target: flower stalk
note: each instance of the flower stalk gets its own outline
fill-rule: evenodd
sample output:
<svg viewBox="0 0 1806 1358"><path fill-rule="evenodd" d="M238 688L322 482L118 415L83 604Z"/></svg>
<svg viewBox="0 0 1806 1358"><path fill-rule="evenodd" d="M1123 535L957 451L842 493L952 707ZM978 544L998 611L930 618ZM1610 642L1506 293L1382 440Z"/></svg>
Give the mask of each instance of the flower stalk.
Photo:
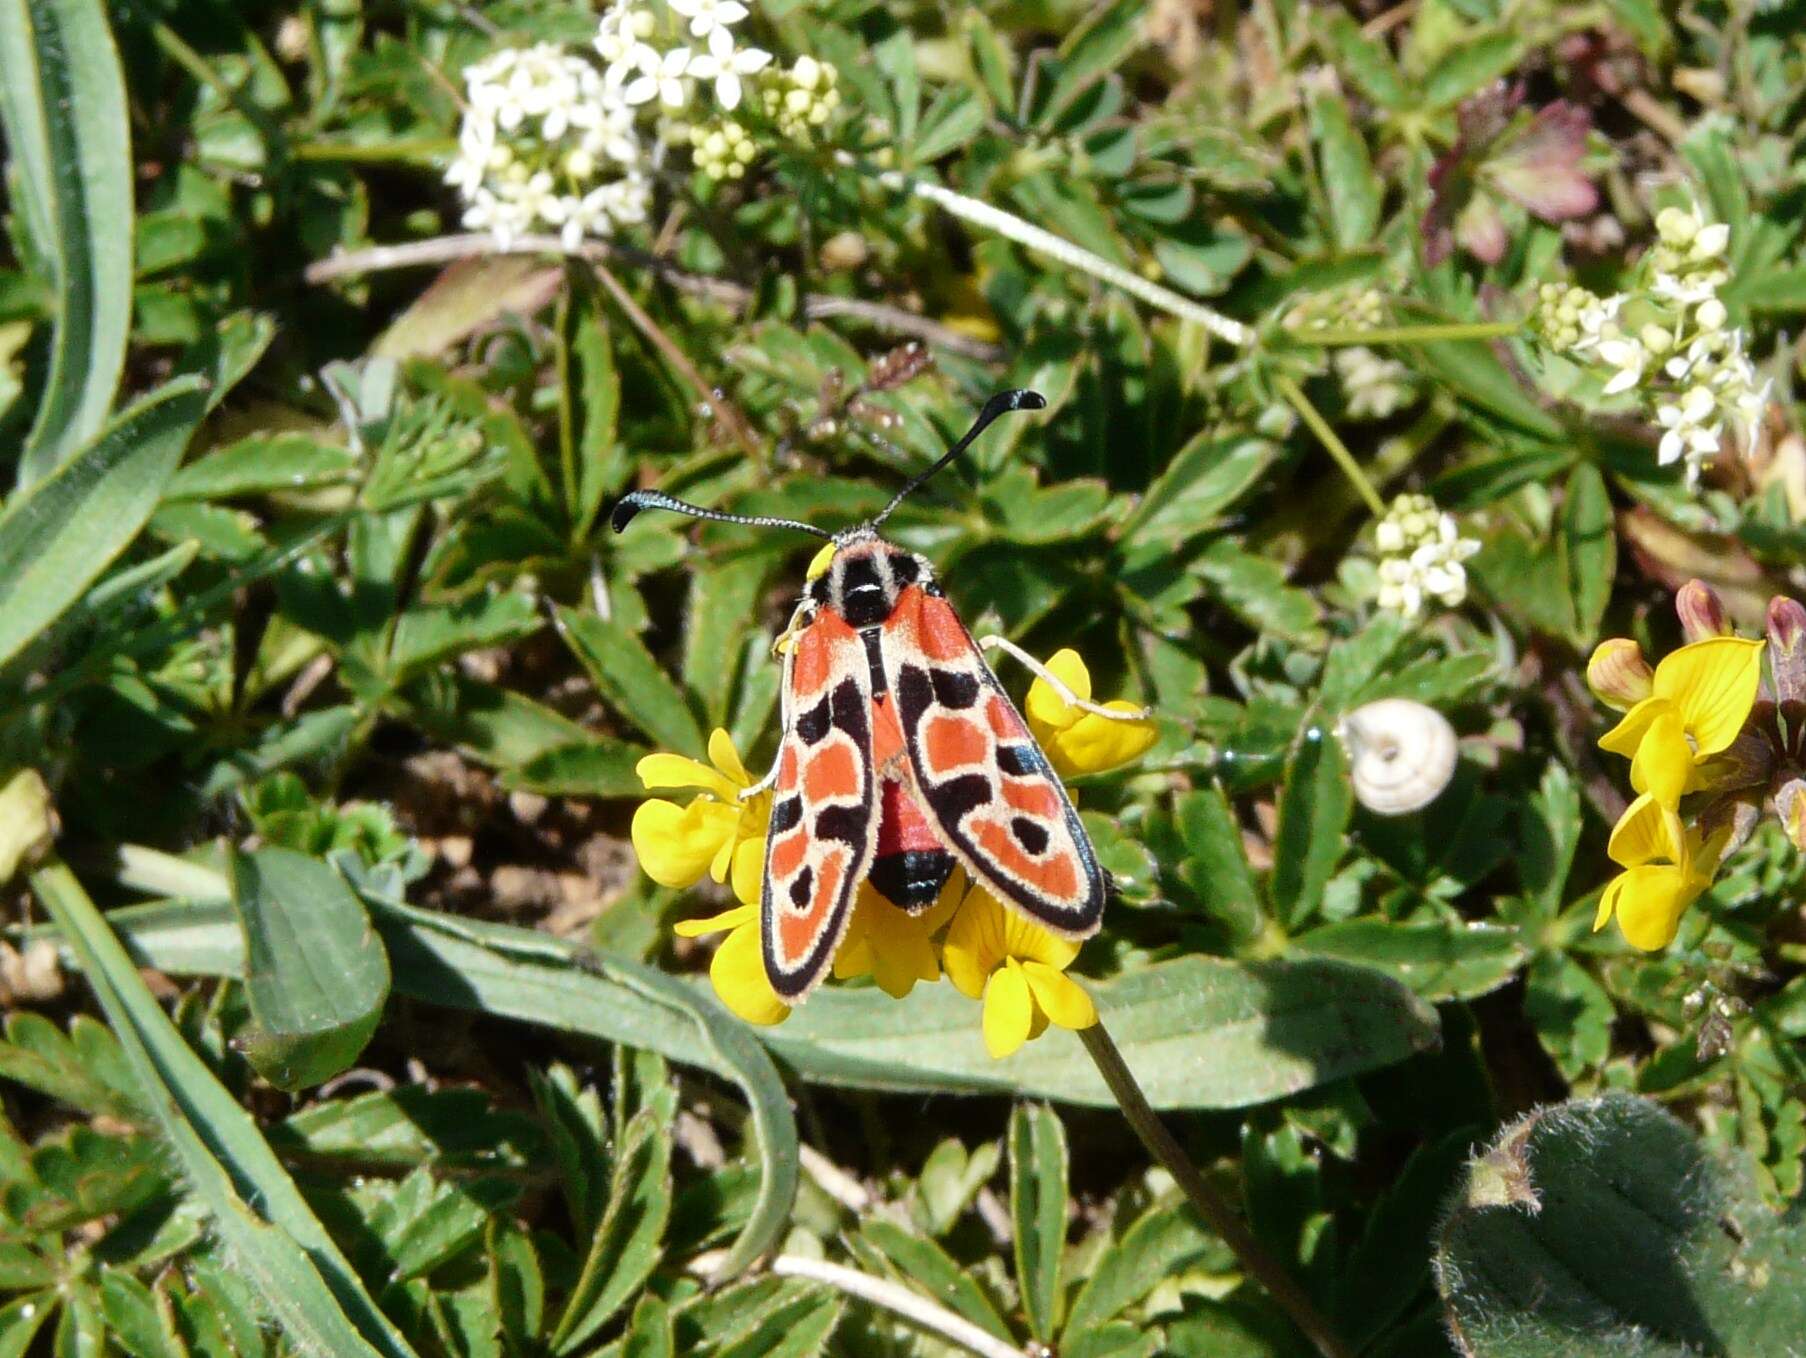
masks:
<svg viewBox="0 0 1806 1358"><path fill-rule="evenodd" d="M1447 323L1356 329L1299 330L1288 337L1299 345L1327 347L1384 344L1425 344L1450 341L1503 338L1518 334L1521 327L1516 321Z"/></svg>
<svg viewBox="0 0 1806 1358"><path fill-rule="evenodd" d="M1227 1201L1212 1189L1152 1108L1101 1019L1078 1034L1116 1101L1150 1155L1170 1173L1205 1223L1228 1245L1246 1272L1264 1287L1324 1358L1352 1358L1353 1351L1341 1338L1295 1278L1263 1248Z"/></svg>
<svg viewBox="0 0 1806 1358"><path fill-rule="evenodd" d="M1376 518L1384 518L1388 507L1351 452L1298 385L1291 377L1281 374L1274 378L1276 388L1294 408L1323 445L1365 501Z"/></svg>

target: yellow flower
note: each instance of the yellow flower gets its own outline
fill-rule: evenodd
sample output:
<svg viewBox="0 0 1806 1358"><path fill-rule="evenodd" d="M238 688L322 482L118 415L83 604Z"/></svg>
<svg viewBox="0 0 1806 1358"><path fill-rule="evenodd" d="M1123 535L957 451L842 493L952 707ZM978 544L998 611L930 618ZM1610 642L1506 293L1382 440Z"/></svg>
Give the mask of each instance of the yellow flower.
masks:
<svg viewBox="0 0 1806 1358"><path fill-rule="evenodd" d="M1086 991L1063 973L1079 952L1079 944L1055 936L1002 905L984 889L974 886L965 896L953 918L943 945L943 961L948 977L963 994L983 1001L982 1028L987 1049L994 1059L1006 1057L1046 1030L1049 1022L1077 1031L1097 1023L1096 1009Z"/></svg>
<svg viewBox="0 0 1806 1358"><path fill-rule="evenodd" d="M1704 843L1697 830L1684 828L1677 813L1646 792L1632 803L1615 827L1608 845L1608 854L1626 870L1610 882L1602 895L1593 927L1597 932L1615 915L1626 940L1643 951L1665 948L1674 939L1682 913L1708 888L1731 831L1727 828Z"/></svg>
<svg viewBox="0 0 1806 1358"><path fill-rule="evenodd" d="M1697 767L1711 756L1728 748L1738 736L1754 703L1760 682L1763 641L1719 636L1684 646L1663 659L1654 672L1650 695L1632 705L1620 722L1598 742L1601 748L1632 758L1631 781L1636 792L1650 794L1663 807L1675 809L1682 795L1701 786Z"/></svg>
<svg viewBox="0 0 1806 1358"><path fill-rule="evenodd" d="M756 904L746 904L709 918L679 922L673 928L682 937L697 937L726 930L727 935L715 952L709 971L711 983L725 1007L747 1022L766 1027L788 1019L791 1009L775 992L765 970Z"/></svg>
<svg viewBox="0 0 1806 1358"><path fill-rule="evenodd" d="M949 878L934 906L914 917L883 898L869 883L861 883L856 899L855 912L832 969L836 979L847 979L870 974L887 994L900 1000L908 995L917 981L934 982L941 978L941 969L932 936L947 922L959 904L964 887L964 874L956 870Z"/></svg>
<svg viewBox="0 0 1806 1358"><path fill-rule="evenodd" d="M1115 721L1070 705L1044 680L1037 677L1026 698L1025 715L1034 736L1062 779L1099 772L1133 761L1153 745L1159 732L1151 721ZM1047 668L1080 699L1091 700L1091 679L1085 663L1071 648L1059 650L1047 663ZM1112 711L1139 712L1138 705L1117 699L1103 705Z"/></svg>
<svg viewBox="0 0 1806 1358"><path fill-rule="evenodd" d="M710 765L676 754L656 753L641 759L635 769L646 789L695 788L702 793L684 806L662 799L647 800L637 809L631 825L631 839L643 870L657 883L671 887L691 887L707 873L716 883L731 880L736 898L752 906L759 900L771 799L768 791L742 801L739 794L753 783L726 731L716 728L708 743Z"/></svg>

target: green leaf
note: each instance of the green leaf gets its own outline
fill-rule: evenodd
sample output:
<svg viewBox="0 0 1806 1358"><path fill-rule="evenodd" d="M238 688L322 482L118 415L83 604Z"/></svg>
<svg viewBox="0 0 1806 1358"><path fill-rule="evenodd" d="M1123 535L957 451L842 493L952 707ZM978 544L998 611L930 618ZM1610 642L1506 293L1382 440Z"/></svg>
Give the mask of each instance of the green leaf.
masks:
<svg viewBox="0 0 1806 1358"><path fill-rule="evenodd" d="M768 1176L747 1257L755 1257L785 1229L796 1172L794 1126L780 1080L759 1047L761 1042L805 1079L899 1092L995 1092L1101 1107L1115 1103L1076 1036L1054 1028L1002 1063L988 1056L975 1005L949 986L919 986L901 1002L875 991L825 987L783 1025L753 1033L689 985L614 955L589 953L540 933L384 904L371 909L390 956L396 991L430 1004L450 1005L577 1031L733 1077L747 1094ZM1400 984L1371 970L1323 960L1249 962L1191 955L1086 985L1153 1106L1166 1109L1246 1107L1404 1060L1437 1044L1436 1013ZM142 965L180 974L238 975L243 943L225 908L186 903L116 909L109 917Z"/></svg>
<svg viewBox="0 0 1806 1358"><path fill-rule="evenodd" d="M45 1321L58 1311L56 1291L26 1293L0 1308L0 1358L23 1358Z"/></svg>
<svg viewBox="0 0 1806 1358"><path fill-rule="evenodd" d="M666 1084L630 1121L615 1155L609 1200L580 1275L550 1342L555 1353L578 1352L644 1283L659 1259L663 1234L671 1213L671 1124L676 1102L676 1088Z"/></svg>
<svg viewBox="0 0 1806 1358"><path fill-rule="evenodd" d="M1194 1210L1182 1205L1152 1208L1141 1216L1102 1256L1072 1303L1065 1328L1068 1337L1077 1337L1112 1320L1143 1299L1169 1277L1175 1277L1217 1247L1216 1238L1198 1222Z"/></svg>
<svg viewBox="0 0 1806 1358"><path fill-rule="evenodd" d="M1332 8L1328 13L1324 37L1343 67L1367 95L1382 107L1395 110L1409 106L1413 101L1413 95L1384 46L1363 32L1359 23L1346 11Z"/></svg>
<svg viewBox="0 0 1806 1358"><path fill-rule="evenodd" d="M1286 927L1293 930L1318 911L1325 888L1343 851L1353 798L1340 742L1308 714L1289 755L1278 807L1278 824L1274 845L1274 866L1268 886L1273 905Z"/></svg>
<svg viewBox="0 0 1806 1358"><path fill-rule="evenodd" d="M1686 1127L1652 1103L1619 1093L1544 1109L1507 1128L1488 1151L1471 1162L1436 1240L1436 1278L1454 1330L1474 1352L1493 1358L1530 1358L1578 1352L1672 1355L1707 1353L1739 1357L1785 1353L1806 1330L1806 1219L1797 1211L1782 1219L1751 1188L1746 1165L1717 1163Z"/></svg>
<svg viewBox="0 0 1806 1358"><path fill-rule="evenodd" d="M665 749L701 757L707 741L682 692L675 686L638 638L620 624L562 606L556 614L561 634L608 703Z"/></svg>
<svg viewBox="0 0 1806 1358"><path fill-rule="evenodd" d="M1321 175L1336 245L1344 251L1372 245L1379 225L1384 181L1375 173L1364 138L1351 121L1347 103L1336 90L1317 90L1309 100L1310 125L1317 147Z"/></svg>
<svg viewBox="0 0 1806 1358"><path fill-rule="evenodd" d="M1400 352L1433 382L1452 388L1458 396L1525 433L1550 442L1562 441L1563 428L1511 374L1488 343L1477 341L1438 341L1411 346Z"/></svg>
<svg viewBox="0 0 1806 1358"><path fill-rule="evenodd" d="M1421 85L1421 103L1428 108L1448 107L1471 95L1483 85L1512 70L1522 58L1526 40L1516 32L1497 32L1481 35L1441 53Z"/></svg>
<svg viewBox="0 0 1806 1358"><path fill-rule="evenodd" d="M296 1112L269 1130L270 1145L285 1156L304 1157L310 1165L341 1168L347 1172L405 1171L422 1163L449 1170L521 1170L540 1163L546 1140L538 1124L524 1112L498 1107L486 1091L472 1087L432 1088L423 1084L404 1084L393 1089L322 1100Z"/></svg>
<svg viewBox="0 0 1806 1358"><path fill-rule="evenodd" d="M1043 1343L1050 1343L1058 1332L1062 1299L1061 1266L1066 1234L1068 1156L1064 1129L1056 1113L1046 1104L1019 1104L1012 1110L1008 1134L1010 1193L1014 1254L1018 1287L1031 1334Z"/></svg>
<svg viewBox="0 0 1806 1358"><path fill-rule="evenodd" d="M1398 979L1425 1000L1435 1003L1484 995L1509 982L1530 955L1513 930L1463 922L1398 923L1380 918L1362 918L1329 923L1295 937L1291 944L1296 950L1377 968Z"/></svg>
<svg viewBox="0 0 1806 1358"><path fill-rule="evenodd" d="M1260 894L1242 844L1241 830L1222 784L1213 780L1209 786L1180 796L1175 806L1175 822L1188 856L1173 868L1174 874L1192 890L1210 914L1221 921L1237 939L1250 939L1260 931L1263 913Z"/></svg>
<svg viewBox="0 0 1806 1358"><path fill-rule="evenodd" d="M924 113L914 144L909 150L916 165L930 163L966 145L983 129L988 113L984 100L964 86L950 85L942 89Z"/></svg>
<svg viewBox="0 0 1806 1358"><path fill-rule="evenodd" d="M245 1050L259 1073L279 1088L298 1091L323 1082L353 1065L379 1023L390 984L388 959L362 903L332 866L283 847L233 854L232 899L247 939L247 994L256 1029Z"/></svg>
<svg viewBox="0 0 1806 1358"><path fill-rule="evenodd" d="M672 1321L666 1304L655 1296L648 1294L641 1297L634 1310L621 1351L621 1358L676 1358Z"/></svg>
<svg viewBox="0 0 1806 1358"><path fill-rule="evenodd" d="M213 451L178 470L169 482L164 496L167 501L226 498L313 489L348 482L359 465L356 455L341 445L326 443L298 432L247 437Z"/></svg>
<svg viewBox="0 0 1806 1358"><path fill-rule="evenodd" d="M130 544L151 514L206 406L200 384L186 379L171 383L124 413L86 447L8 503L0 517L0 664L12 658L81 597L106 566Z"/></svg>
<svg viewBox="0 0 1806 1358"><path fill-rule="evenodd" d="M1058 73L1036 120L1043 127L1051 126L1093 81L1116 68L1142 42L1147 12L1142 0L1119 0L1097 11L1066 36L1058 51Z"/></svg>
<svg viewBox="0 0 1806 1358"><path fill-rule="evenodd" d="M101 1275L99 1288L104 1316L115 1338L134 1358L186 1358L184 1346L159 1310L155 1296L148 1287L120 1269L109 1269Z"/></svg>
<svg viewBox="0 0 1806 1358"><path fill-rule="evenodd" d="M1597 637L1610 594L1616 566L1617 550L1610 499L1603 476L1593 463L1580 463L1569 476L1562 508L1559 542L1575 619L1572 641L1585 652Z"/></svg>
<svg viewBox="0 0 1806 1358"><path fill-rule="evenodd" d="M133 171L123 76L102 0L5 0L0 5L0 103L14 188L36 251L49 267L57 295L56 319L44 394L18 467L21 487L43 480L94 438L106 423L123 366L132 309Z"/></svg>
<svg viewBox="0 0 1806 1358"><path fill-rule="evenodd" d="M57 863L32 873L31 884L85 975L124 1050L189 1191L204 1205L219 1239L231 1252L236 1273L255 1288L270 1317L304 1350L353 1357L411 1358L413 1350L377 1307L263 1139L254 1119L186 1044L145 985L120 942L68 869Z"/></svg>
<svg viewBox="0 0 1806 1358"><path fill-rule="evenodd" d="M1313 596L1288 584L1284 567L1270 559L1248 553L1227 537L1213 541L1189 568L1209 584L1223 605L1243 618L1256 630L1275 632L1284 637L1300 641L1312 641L1322 614Z"/></svg>
<svg viewBox="0 0 1806 1358"><path fill-rule="evenodd" d="M934 1241L887 1220L875 1218L862 1225L860 1233L894 1268L900 1279L917 1287L939 1303L1007 1343L1014 1338L979 1284Z"/></svg>
<svg viewBox="0 0 1806 1358"><path fill-rule="evenodd" d="M1122 531L1125 539L1178 543L1219 526L1220 517L1260 482L1277 453L1270 441L1252 437L1220 439L1203 432L1186 443L1173 457L1145 493L1138 508Z"/></svg>

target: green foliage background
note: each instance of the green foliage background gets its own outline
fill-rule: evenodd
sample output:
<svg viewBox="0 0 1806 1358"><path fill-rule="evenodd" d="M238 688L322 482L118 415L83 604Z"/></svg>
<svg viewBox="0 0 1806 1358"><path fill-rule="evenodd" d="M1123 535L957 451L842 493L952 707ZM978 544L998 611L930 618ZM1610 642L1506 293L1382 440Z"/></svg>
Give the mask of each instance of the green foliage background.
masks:
<svg viewBox="0 0 1806 1358"><path fill-rule="evenodd" d="M1006 1348L1037 1342L1067 1357L1291 1355L1304 1341L1141 1154L1074 1039L1054 1032L1002 1064L983 1055L975 1007L945 987L825 990L781 1028L751 1031L719 1007L669 923L724 906L724 892L654 887L625 844L646 751L700 754L716 725L760 768L774 750L778 671L769 658L809 553L794 536L648 520L616 538L605 509L634 485L838 528L875 511L1004 385L1044 391L1047 414L1007 421L892 521L896 540L929 556L972 629L1086 656L1100 692L1152 704L1163 735L1145 761L1078 790L1120 898L1078 965L1131 1066L1194 1157L1361 1354L1768 1353L1798 1331L1797 1236L1806 1139L1798 857L1764 824L1657 956L1590 929L1624 783L1592 747L1603 722L1580 677L1601 636L1673 646L1672 589L1706 578L1747 633L1800 574L1806 478L1792 390L1806 290L1798 130L1806 9L1793 0L1738 5L1427 0L1406 7L764 0L754 21L774 49L834 63L849 97L833 155L777 149L736 186L671 172L652 226L595 261L426 246L403 268L359 252L458 232L449 188L461 68L503 44L587 41L597 17L581 3L0 0L0 101L8 144L7 253L0 271L0 422L13 469L0 520L0 828L19 864L17 948L57 948L56 977L10 969L0 1083L0 1354L927 1355L956 1351L819 1265L912 1291ZM1636 423L1594 414L1516 338L1391 344L1409 399L1377 421L1280 317L1333 287L1378 288L1396 325L1513 320L1563 270L1607 292L1648 238L1655 209L1692 198L1732 229L1732 315L1776 389L1768 451L1688 489ZM1586 107L1600 214L1562 228L1504 201L1505 254L1427 261L1421 225L1464 105L1503 80ZM1372 609L1364 505L1281 394L1296 379L1385 492L1425 489L1483 537L1466 606L1411 627ZM1425 812L1384 820L1356 805L1334 726L1352 707L1397 695L1439 707L1464 736L1456 780ZM877 162L1015 214L1255 328L1246 350L879 181ZM1567 1192L1643 1204L1633 1224L1548 1212L1544 1176ZM39 841L35 774L56 806L55 852ZM1457 191L1493 193L1482 163Z"/></svg>

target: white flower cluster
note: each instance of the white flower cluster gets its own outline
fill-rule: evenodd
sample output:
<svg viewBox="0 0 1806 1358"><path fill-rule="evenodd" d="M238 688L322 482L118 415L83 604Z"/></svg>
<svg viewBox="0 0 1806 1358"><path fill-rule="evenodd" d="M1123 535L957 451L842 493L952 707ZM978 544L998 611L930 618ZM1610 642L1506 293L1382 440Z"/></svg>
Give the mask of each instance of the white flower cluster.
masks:
<svg viewBox="0 0 1806 1358"><path fill-rule="evenodd" d="M1375 527L1374 544L1378 554L1379 606L1410 619L1421 614L1426 600L1434 600L1449 608L1459 606L1466 597L1467 577L1463 562L1480 548L1479 541L1461 536L1453 515L1439 511L1430 497L1416 494L1399 495Z"/></svg>
<svg viewBox="0 0 1806 1358"><path fill-rule="evenodd" d="M566 249L646 219L652 207L651 172L664 164L671 147L689 144L696 167L716 179L741 178L758 151L752 130L733 115L745 106L761 111L786 137L799 138L823 124L839 100L836 71L805 55L788 70L774 69L772 53L738 40L734 28L751 14L742 0L616 0L600 20L593 46L599 61L549 43L498 52L465 69L466 103L458 155L445 177L464 198L466 227L493 232L502 247L539 228L559 231Z"/></svg>
<svg viewBox="0 0 1806 1358"><path fill-rule="evenodd" d="M1600 370L1605 396L1632 393L1663 430L1657 454L1663 466L1683 459L1690 482L1722 451L1727 432L1746 443L1754 438L1767 404L1770 383L1758 383L1740 330L1727 328L1727 310L1718 293L1729 277L1725 260L1729 227L1704 221L1698 209L1668 207L1656 216L1657 241L1641 262L1638 287L1603 299L1581 288L1546 283L1540 290L1530 323L1547 344Z"/></svg>
<svg viewBox="0 0 1806 1358"><path fill-rule="evenodd" d="M1378 289L1350 284L1307 295L1287 311L1282 321L1285 328L1295 332L1335 330L1366 330L1380 327L1384 323L1385 311L1384 299Z"/></svg>
<svg viewBox="0 0 1806 1358"><path fill-rule="evenodd" d="M610 96L603 75L590 62L553 44L541 43L528 48L500 50L464 70L467 101L458 155L444 178L461 191L467 205L462 221L467 228L492 232L504 249L517 237L541 228L559 232L566 247L574 249L585 235L609 236L616 226L644 220L650 207L650 188L644 173L644 153L631 110Z"/></svg>
<svg viewBox="0 0 1806 1358"><path fill-rule="evenodd" d="M1352 419L1384 420L1410 404L1416 397L1410 369L1395 359L1386 358L1371 348L1360 345L1350 345L1333 350L1332 363L1346 398L1346 415Z"/></svg>

